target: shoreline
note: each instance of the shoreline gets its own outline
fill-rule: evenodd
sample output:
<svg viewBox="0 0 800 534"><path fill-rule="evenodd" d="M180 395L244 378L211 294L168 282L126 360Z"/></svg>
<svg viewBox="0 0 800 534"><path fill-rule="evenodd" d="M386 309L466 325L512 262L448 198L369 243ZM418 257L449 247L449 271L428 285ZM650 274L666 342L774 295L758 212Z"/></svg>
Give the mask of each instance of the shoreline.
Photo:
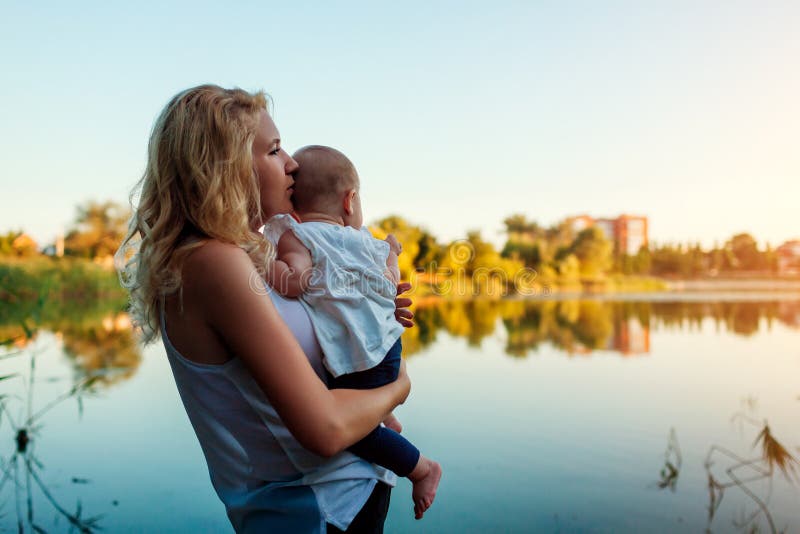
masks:
<svg viewBox="0 0 800 534"><path fill-rule="evenodd" d="M776 278L770 279L733 279L715 279L663 280L669 292L692 292L725 291L747 292L751 291L800 292L800 280Z"/></svg>
<svg viewBox="0 0 800 534"><path fill-rule="evenodd" d="M667 280L661 279L666 287L662 289L644 290L640 289L626 290L580 290L573 288L558 289L546 288L536 290L534 294L527 295L511 292L505 295L491 294L459 295L438 295L426 292L416 297L412 291L409 296L420 304L437 301L503 300L512 301L551 301L584 300L637 302L647 301L666 302L692 302L715 301L735 302L772 301L800 301L800 279L737 279Z"/></svg>

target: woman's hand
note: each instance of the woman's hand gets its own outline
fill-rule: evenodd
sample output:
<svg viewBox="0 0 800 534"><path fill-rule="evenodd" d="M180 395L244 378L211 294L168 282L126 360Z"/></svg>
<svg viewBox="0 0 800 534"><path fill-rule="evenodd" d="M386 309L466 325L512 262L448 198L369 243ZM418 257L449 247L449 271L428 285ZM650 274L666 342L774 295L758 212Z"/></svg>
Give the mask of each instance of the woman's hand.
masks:
<svg viewBox="0 0 800 534"><path fill-rule="evenodd" d="M405 297L400 297L400 295L410 290L412 286L407 282L402 282L397 285L397 297L395 300L395 316L397 321L406 328L414 326L413 320L414 314L408 308L412 303L412 299Z"/></svg>

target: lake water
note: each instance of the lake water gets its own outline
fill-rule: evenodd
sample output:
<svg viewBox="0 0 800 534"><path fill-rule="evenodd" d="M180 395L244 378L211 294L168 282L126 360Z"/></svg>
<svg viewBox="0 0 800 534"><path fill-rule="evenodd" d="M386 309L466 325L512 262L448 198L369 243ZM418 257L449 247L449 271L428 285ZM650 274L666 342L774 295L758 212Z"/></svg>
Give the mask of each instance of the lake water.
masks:
<svg viewBox="0 0 800 534"><path fill-rule="evenodd" d="M718 296L719 300L661 298L657 299L439 302L417 310L419 324L404 337L413 394L397 412L407 435L424 453L442 463L444 475L436 502L420 523L413 520L409 484L403 479L394 492L386 532L771 532L800 532L800 466L793 462L800 454L800 296L751 295ZM68 531L73 523L110 532L228 532L231 528L209 482L202 454L181 404L161 345L137 349L125 315L109 310L24 329L15 323L0 325L0 339L16 339L2 348L0 393L4 411L0 424L0 532Z"/></svg>

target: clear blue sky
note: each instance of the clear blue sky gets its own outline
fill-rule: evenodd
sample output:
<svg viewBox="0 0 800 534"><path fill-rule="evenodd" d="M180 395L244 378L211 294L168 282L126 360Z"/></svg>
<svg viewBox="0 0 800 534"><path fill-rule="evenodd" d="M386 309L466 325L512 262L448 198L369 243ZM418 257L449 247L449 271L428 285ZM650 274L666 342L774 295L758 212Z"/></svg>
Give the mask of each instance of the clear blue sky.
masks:
<svg viewBox="0 0 800 534"><path fill-rule="evenodd" d="M744 230L774 244L800 235L797 205L800 189L800 1L557 2L365 2L361 3L243 2L11 2L0 0L0 48L2 55L0 94L0 232L21 228L46 243L73 221L76 205L88 199L124 200L143 169L146 140L153 120L167 100L179 90L203 82L265 90L274 98L276 121L288 149L316 142L343 149L360 170L367 221L396 212L449 241L476 227L497 243L504 216L520 212L546 225L578 212L607 217L624 212L650 216L652 239L712 243Z"/></svg>

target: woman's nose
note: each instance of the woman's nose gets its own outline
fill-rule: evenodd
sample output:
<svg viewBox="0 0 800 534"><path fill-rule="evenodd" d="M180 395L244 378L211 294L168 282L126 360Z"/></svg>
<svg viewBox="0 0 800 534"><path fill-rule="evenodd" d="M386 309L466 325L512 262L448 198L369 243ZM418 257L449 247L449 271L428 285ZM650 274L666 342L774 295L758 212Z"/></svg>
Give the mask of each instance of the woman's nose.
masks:
<svg viewBox="0 0 800 534"><path fill-rule="evenodd" d="M287 153L288 159L285 167L287 175L288 174L290 174L295 171L299 168L299 164L290 156L289 157Z"/></svg>

